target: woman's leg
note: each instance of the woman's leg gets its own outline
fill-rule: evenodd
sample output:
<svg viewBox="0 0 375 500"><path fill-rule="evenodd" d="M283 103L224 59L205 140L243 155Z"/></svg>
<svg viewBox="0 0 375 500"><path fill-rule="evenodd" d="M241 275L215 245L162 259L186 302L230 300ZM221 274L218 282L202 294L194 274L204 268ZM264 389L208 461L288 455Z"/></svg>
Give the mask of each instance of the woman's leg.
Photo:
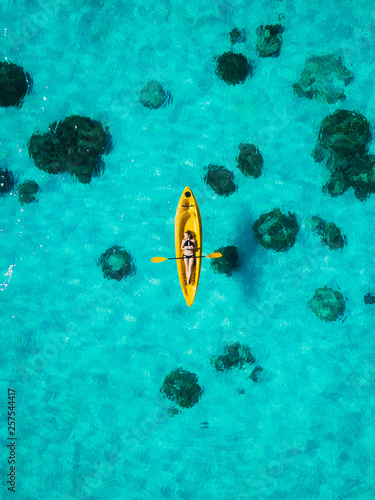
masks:
<svg viewBox="0 0 375 500"><path fill-rule="evenodd" d="M190 284L191 270L191 260L189 257L187 260L187 283Z"/></svg>
<svg viewBox="0 0 375 500"><path fill-rule="evenodd" d="M188 284L192 283L191 282L192 268L194 264L195 259L196 258L192 257L188 259Z"/></svg>
<svg viewBox="0 0 375 500"><path fill-rule="evenodd" d="M186 257L184 257L185 268L186 270L187 282L189 285L189 263L190 259Z"/></svg>

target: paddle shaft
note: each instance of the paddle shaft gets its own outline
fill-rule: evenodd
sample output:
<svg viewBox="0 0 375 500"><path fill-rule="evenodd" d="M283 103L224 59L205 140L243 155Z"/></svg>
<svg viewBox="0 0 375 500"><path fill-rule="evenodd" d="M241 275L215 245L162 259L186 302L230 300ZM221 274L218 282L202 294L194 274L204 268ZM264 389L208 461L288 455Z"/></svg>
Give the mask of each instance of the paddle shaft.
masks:
<svg viewBox="0 0 375 500"><path fill-rule="evenodd" d="M179 259L190 258L187 256L184 256L180 257L167 258L161 257L154 257L150 260L153 262L159 263L168 260L175 260ZM221 258L222 256L222 254L218 252L215 252L207 255L195 256L195 258L205 258L203 257L212 258Z"/></svg>
<svg viewBox="0 0 375 500"><path fill-rule="evenodd" d="M177 257L169 258L166 260L174 260L183 259L186 257L184 256L182 257ZM209 257L208 255L204 255L200 256L193 256L196 258L200 258Z"/></svg>

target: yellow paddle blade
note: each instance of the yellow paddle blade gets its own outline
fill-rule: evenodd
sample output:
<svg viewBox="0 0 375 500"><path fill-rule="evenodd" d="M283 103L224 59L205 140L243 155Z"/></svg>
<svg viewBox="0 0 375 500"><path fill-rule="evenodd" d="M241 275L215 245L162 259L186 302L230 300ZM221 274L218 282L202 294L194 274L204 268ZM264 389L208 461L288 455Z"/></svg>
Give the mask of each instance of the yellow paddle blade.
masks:
<svg viewBox="0 0 375 500"><path fill-rule="evenodd" d="M214 252L216 253L212 253L206 256L206 257L211 258L221 258L222 256L223 255L219 252Z"/></svg>
<svg viewBox="0 0 375 500"><path fill-rule="evenodd" d="M168 258L160 257L154 257L150 260L153 262L158 263L162 262L166 260L168 260Z"/></svg>

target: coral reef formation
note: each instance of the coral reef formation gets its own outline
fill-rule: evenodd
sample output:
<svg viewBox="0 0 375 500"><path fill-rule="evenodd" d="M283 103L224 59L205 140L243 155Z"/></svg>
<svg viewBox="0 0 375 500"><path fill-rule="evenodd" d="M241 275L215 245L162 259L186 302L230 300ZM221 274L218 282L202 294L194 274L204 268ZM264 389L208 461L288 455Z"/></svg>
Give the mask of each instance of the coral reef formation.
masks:
<svg viewBox="0 0 375 500"><path fill-rule="evenodd" d="M344 64L342 58L334 54L329 54L321 56L313 56L306 60L305 66L298 81L293 84L293 90L296 95L300 97L304 97L310 99L317 99L330 104L345 99L344 89L352 80L354 76L352 72L347 69Z"/></svg>
<svg viewBox="0 0 375 500"><path fill-rule="evenodd" d="M260 57L277 57L279 56L282 43L281 35L285 29L279 24L275 25L271 25L261 26L257 28L256 33L257 35L256 48Z"/></svg>
<svg viewBox="0 0 375 500"><path fill-rule="evenodd" d="M237 368L241 369L244 365L248 364L252 365L255 361L255 358L251 352L249 347L238 342L234 343L228 344L224 347L224 354L217 357L213 356L210 361L212 366L218 371L226 371L230 369Z"/></svg>
<svg viewBox="0 0 375 500"><path fill-rule="evenodd" d="M362 155L366 153L368 143L371 137L370 125L366 118L358 112L340 109L324 118L320 127L318 139L318 143L320 152L332 152L337 155L346 156L351 156Z"/></svg>
<svg viewBox="0 0 375 500"><path fill-rule="evenodd" d="M249 376L249 379L256 383L262 381L262 376L264 372L263 368L260 366L256 366Z"/></svg>
<svg viewBox="0 0 375 500"><path fill-rule="evenodd" d="M271 211L261 215L252 226L254 231L255 237L261 245L267 249L271 249L275 251L284 251L292 247L296 240L296 236L299 231L298 223L295 215L289 212L287 215L281 212L280 208L276 208Z"/></svg>
<svg viewBox="0 0 375 500"><path fill-rule="evenodd" d="M122 247L115 245L102 254L97 263L102 268L103 274L107 279L114 279L118 281L124 280L136 273L136 268L130 253Z"/></svg>
<svg viewBox="0 0 375 500"><path fill-rule="evenodd" d="M309 302L309 306L318 317L324 321L330 322L334 321L343 316L345 308L345 299L341 292L333 290L333 289L326 286L315 290L315 294Z"/></svg>
<svg viewBox="0 0 375 500"><path fill-rule="evenodd" d="M250 61L241 53L226 52L217 58L216 74L225 82L230 85L234 85L244 83L249 74L251 75L252 71L252 65Z"/></svg>
<svg viewBox="0 0 375 500"><path fill-rule="evenodd" d="M179 408L171 407L173 408L168 408L167 411L168 416L173 418L175 416L181 413L181 410L177 409Z"/></svg>
<svg viewBox="0 0 375 500"><path fill-rule="evenodd" d="M209 187L217 194L223 196L227 196L231 194L237 190L236 186L233 180L234 178L234 174L224 167L216 165L210 164L207 168L204 180Z"/></svg>
<svg viewBox="0 0 375 500"><path fill-rule="evenodd" d="M90 183L92 176L98 176L105 167L101 156L109 152L111 144L111 140L109 132L105 130L99 121L77 115L72 115L59 122L50 123L48 132L43 134L35 133L31 136L28 146L29 153L38 168L51 174L67 172L73 176L81 183Z"/></svg>
<svg viewBox="0 0 375 500"><path fill-rule="evenodd" d="M225 274L228 276L231 276L233 272L238 266L238 256L237 247L228 245L230 246L221 247L217 250L214 251L222 253L222 257L218 259L211 259L211 267L213 271L218 273Z"/></svg>
<svg viewBox="0 0 375 500"><path fill-rule="evenodd" d="M181 368L178 368L166 376L163 384L160 390L160 392L164 393L166 397L183 408L189 408L195 405L199 400L203 392L203 388L198 385L198 379L197 375Z"/></svg>
<svg viewBox="0 0 375 500"><path fill-rule="evenodd" d="M3 196L7 194L13 190L15 185L15 178L12 172L6 168L0 168L0 196Z"/></svg>
<svg viewBox="0 0 375 500"><path fill-rule="evenodd" d="M364 300L365 304L375 304L375 294L369 292L364 296Z"/></svg>
<svg viewBox="0 0 375 500"><path fill-rule="evenodd" d="M21 205L31 203L37 201L38 194L39 190L39 186L35 181L31 180L27 180L20 184L19 185L17 190L18 192L18 199Z"/></svg>
<svg viewBox="0 0 375 500"><path fill-rule="evenodd" d="M259 150L255 145L247 143L241 143L238 148L239 148L240 152L237 158L237 166L240 171L246 176L250 176L254 178L258 178L262 174L263 160L262 155Z"/></svg>
<svg viewBox="0 0 375 500"><path fill-rule="evenodd" d="M0 107L8 107L13 106L18 107L22 106L24 98L32 89L32 80L29 74L24 71L23 68L13 63L6 61L2 61L0 64Z"/></svg>
<svg viewBox="0 0 375 500"><path fill-rule="evenodd" d="M164 89L161 83L157 81L151 81L146 83L142 89L139 95L139 100L142 105L148 108L152 109L156 109L162 106L166 102L168 98L168 94Z"/></svg>
<svg viewBox="0 0 375 500"><path fill-rule="evenodd" d="M342 235L341 231L336 224L332 223L328 223L318 216L314 216L307 221L308 228L320 236L322 244L328 246L332 250L343 249L346 244L346 236Z"/></svg>
<svg viewBox="0 0 375 500"><path fill-rule="evenodd" d="M357 112L340 109L324 118L320 127L318 138L318 143L312 154L316 162L325 162L330 176L328 182L323 186L323 190L335 198L345 192L348 188L353 187L355 196L363 202L375 191L375 156L367 154L368 144L371 138L370 124L364 116Z"/></svg>
<svg viewBox="0 0 375 500"><path fill-rule="evenodd" d="M231 45L235 45L237 43L243 43L247 41L246 29L241 29L241 30L236 27L229 33L231 44Z"/></svg>

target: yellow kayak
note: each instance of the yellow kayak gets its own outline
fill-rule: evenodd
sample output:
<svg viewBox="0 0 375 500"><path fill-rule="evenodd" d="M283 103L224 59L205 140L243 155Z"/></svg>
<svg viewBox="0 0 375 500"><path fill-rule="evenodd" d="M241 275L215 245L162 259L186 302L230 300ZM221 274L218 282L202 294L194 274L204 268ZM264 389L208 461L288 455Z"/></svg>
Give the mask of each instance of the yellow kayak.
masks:
<svg viewBox="0 0 375 500"><path fill-rule="evenodd" d="M199 281L201 265L201 258L196 258L192 271L191 284L187 284L187 279L184 259L178 258L184 256L184 250L180 247L186 231L191 231L196 242L197 248L195 255L198 257L202 255L202 225L201 218L197 202L190 188L186 186L179 201L176 213L175 222L175 243L177 268L182 291L188 306L191 307L195 298Z"/></svg>

